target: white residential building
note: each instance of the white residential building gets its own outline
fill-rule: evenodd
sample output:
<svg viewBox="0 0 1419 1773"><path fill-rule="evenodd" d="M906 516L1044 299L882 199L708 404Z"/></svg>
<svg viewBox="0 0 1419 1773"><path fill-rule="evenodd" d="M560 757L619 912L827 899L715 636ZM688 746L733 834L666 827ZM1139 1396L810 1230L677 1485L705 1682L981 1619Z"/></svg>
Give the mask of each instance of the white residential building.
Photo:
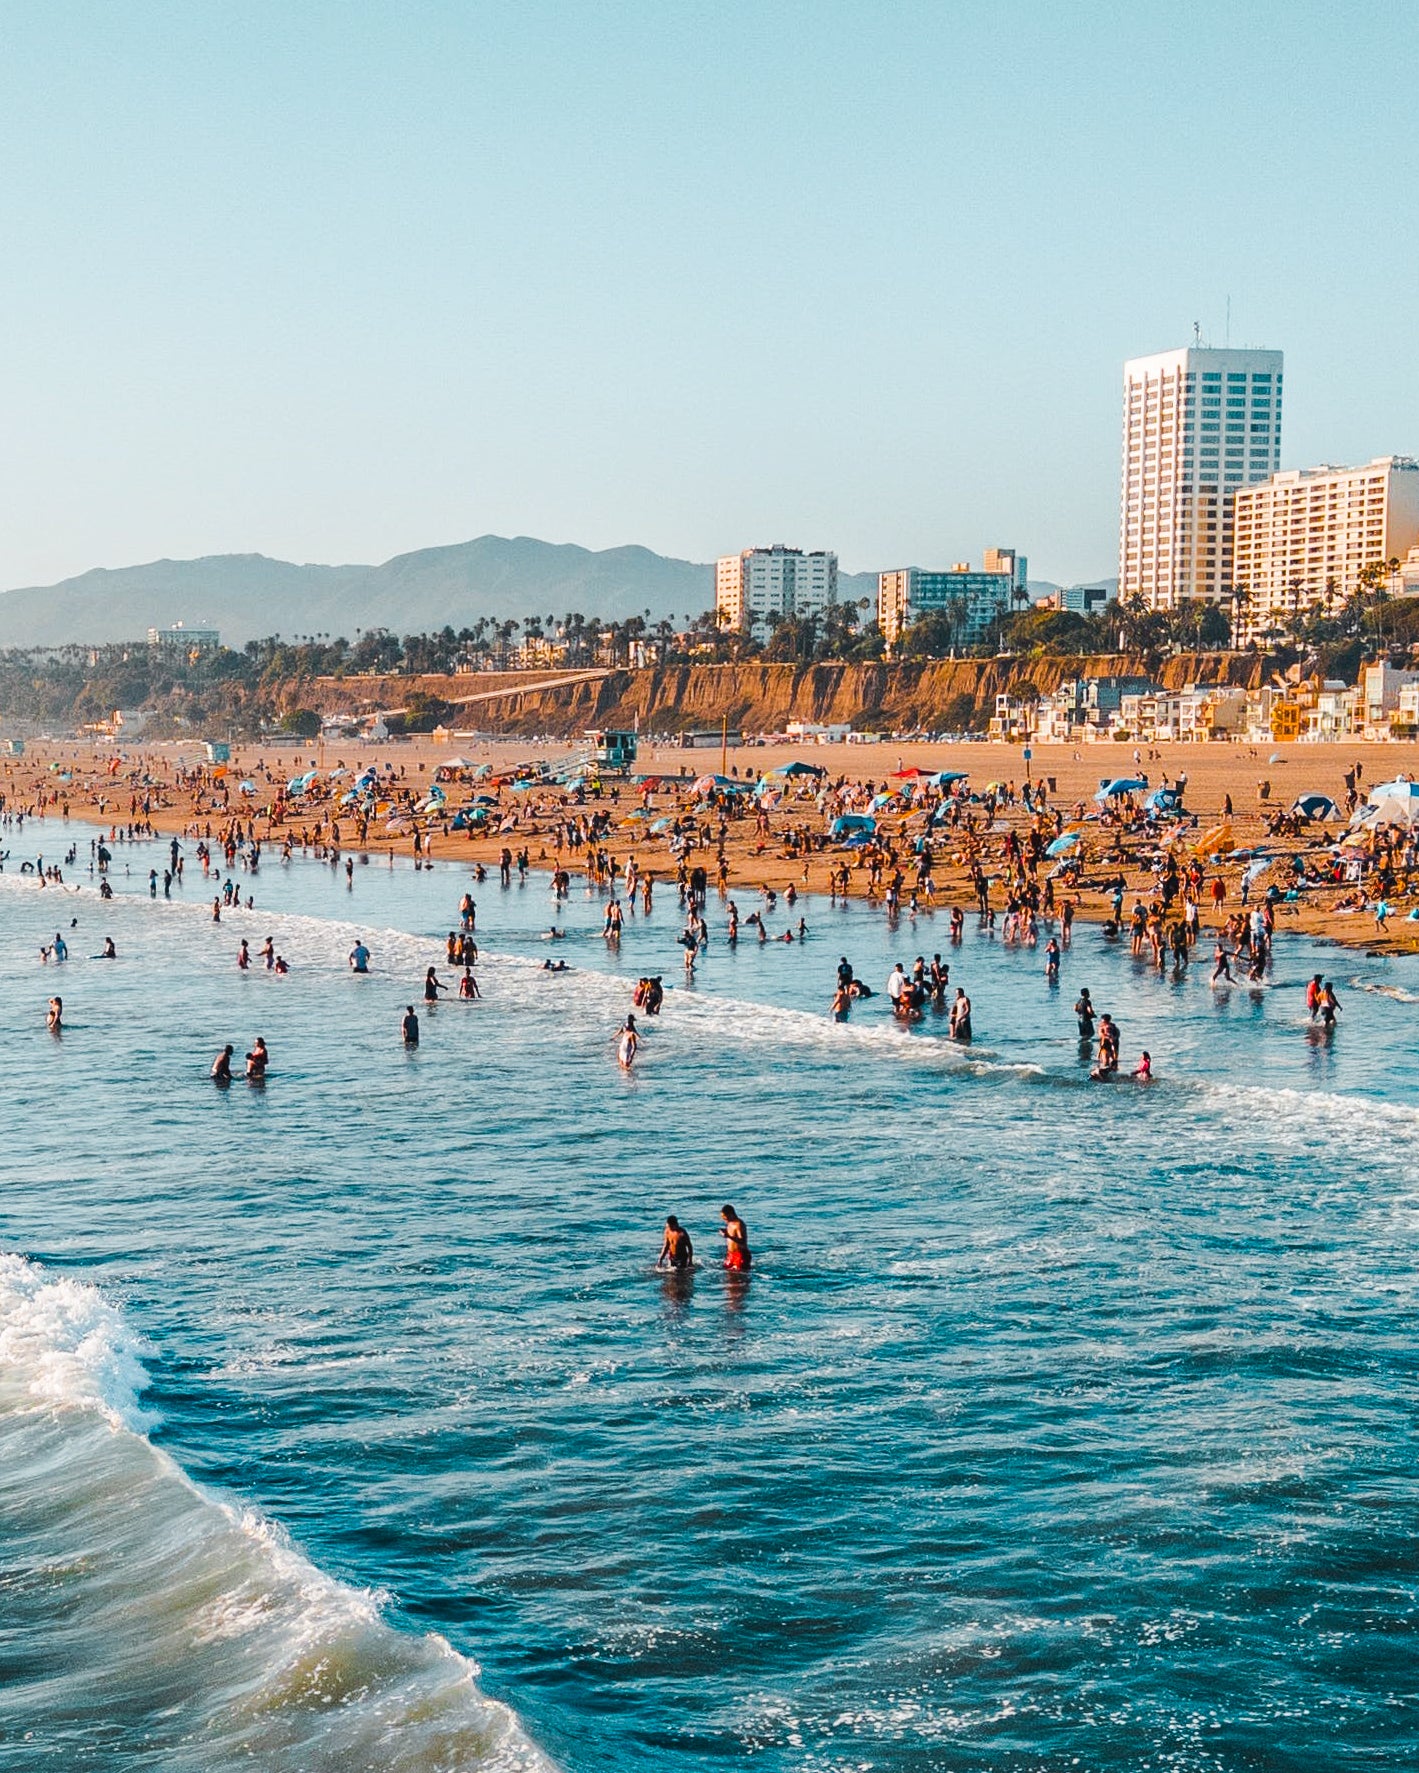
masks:
<svg viewBox="0 0 1419 1773"><path fill-rule="evenodd" d="M1124 368L1119 594L1121 601L1140 595L1152 609L1173 609L1188 598L1216 602L1231 596L1233 497L1239 488L1267 478L1279 468L1283 360L1281 351L1213 349L1197 346L1130 360Z"/></svg>
<svg viewBox="0 0 1419 1773"><path fill-rule="evenodd" d="M837 599L837 554L822 550L810 552L777 544L766 548L753 548L719 559L716 564L716 613L719 627L745 632L760 640L768 637L778 616L821 616Z"/></svg>
<svg viewBox="0 0 1419 1773"><path fill-rule="evenodd" d="M1407 457L1386 456L1359 467L1321 467L1277 473L1257 486L1240 489L1236 495L1233 582L1242 599L1241 628L1246 639L1284 628L1287 619L1298 614L1335 611L1360 589L1363 569L1393 560L1402 562L1419 539L1419 462Z"/></svg>

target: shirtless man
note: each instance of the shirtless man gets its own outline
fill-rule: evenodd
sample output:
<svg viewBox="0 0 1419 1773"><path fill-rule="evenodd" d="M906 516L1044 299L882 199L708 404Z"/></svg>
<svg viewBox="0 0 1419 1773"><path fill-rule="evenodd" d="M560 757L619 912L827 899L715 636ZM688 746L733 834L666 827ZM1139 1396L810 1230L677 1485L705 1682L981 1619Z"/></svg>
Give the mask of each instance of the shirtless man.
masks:
<svg viewBox="0 0 1419 1773"><path fill-rule="evenodd" d="M227 1043L214 1061L210 1073L212 1081L216 1083L229 1083L232 1078L231 1062L234 1051L233 1044Z"/></svg>
<svg viewBox="0 0 1419 1773"><path fill-rule="evenodd" d="M687 1270L693 1266L693 1248L689 1235L680 1225L675 1215L667 1215L663 1245L656 1264L657 1268L668 1268L674 1270Z"/></svg>

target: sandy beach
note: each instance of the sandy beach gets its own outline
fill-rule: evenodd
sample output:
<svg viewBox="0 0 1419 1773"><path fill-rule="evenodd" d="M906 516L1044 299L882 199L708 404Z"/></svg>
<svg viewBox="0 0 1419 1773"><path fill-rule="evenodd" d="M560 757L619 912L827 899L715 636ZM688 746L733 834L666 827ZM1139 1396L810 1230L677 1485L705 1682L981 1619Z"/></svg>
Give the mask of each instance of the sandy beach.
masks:
<svg viewBox="0 0 1419 1773"><path fill-rule="evenodd" d="M1295 856L1327 855L1344 829L1344 821L1304 825L1297 835L1268 836L1267 822L1305 793L1324 793L1344 807L1346 770L1357 769L1360 796L1379 783L1419 772L1419 746L1357 743L1333 746L1161 746L1136 749L1128 745L1035 746L1029 765L1030 781L1047 786L1049 807L1081 831L1082 873L1074 893L1079 919L1107 918L1106 884L1124 872L1129 902L1150 897L1157 840L1152 834L1106 831L1088 821L1101 780L1138 773L1154 786L1186 779L1185 808L1196 821L1176 839L1185 858L1200 837L1224 824L1228 796L1235 852L1207 857L1209 876L1221 874L1229 914L1239 907L1241 878L1259 845L1275 860L1251 884L1254 899L1272 882L1290 886ZM333 813L341 847L359 851L358 830L331 800L287 802L284 826L271 822L277 787L304 770L393 770L394 795L410 792L419 802L453 752L447 744L414 739L384 746L313 741L302 747L239 747L215 784L200 744L170 743L120 749L86 742L38 743L4 762L0 782L10 813L39 807L42 796L77 819L124 823L147 816L161 832L219 831L237 814L265 842L289 833L328 845ZM827 771L827 778L894 788L898 770L964 770L974 793L996 783L1023 787L1027 770L1020 748L995 744L755 745L729 748L727 767L742 778L800 759ZM817 834L824 828L810 789L786 792L770 812L767 838L752 816L730 820L725 844L731 894L753 895L761 888L827 893L830 873L850 859L833 847L789 856L783 842L790 828ZM1376 953L1419 953L1419 923L1406 920L1419 898L1419 881L1400 873L1384 930L1370 911L1339 908L1355 891L1350 883L1324 884L1278 906L1278 929L1314 935ZM557 864L552 833L570 794L504 790L503 801L519 821L510 832L471 835L432 824L427 835L436 859L494 863L504 845L526 850L533 869ZM676 871L666 834L656 836L628 816L643 805L640 788L608 778L602 800L589 796L585 806L616 809L604 848L623 867L631 856L662 883ZM935 850L936 905L970 904L970 842L949 830ZM691 777L720 770L720 752L644 744L636 774ZM461 753L502 773L529 762L566 758L578 747L510 739ZM978 840L985 871L998 877L1007 827L1024 832L1032 816L1017 797ZM365 835L369 854L413 854L411 832L387 832L383 817ZM648 800L654 816L676 815L694 803L668 779ZM35 846L6 831L13 869ZM206 788L174 785L177 773L207 768ZM867 892L867 871L853 868L848 892L855 897ZM889 813L881 824L888 843L902 824ZM718 815L703 835L717 848ZM255 796L238 793L242 780L256 784ZM450 809L464 796L456 784L449 792ZM560 858L577 875L581 857Z"/></svg>

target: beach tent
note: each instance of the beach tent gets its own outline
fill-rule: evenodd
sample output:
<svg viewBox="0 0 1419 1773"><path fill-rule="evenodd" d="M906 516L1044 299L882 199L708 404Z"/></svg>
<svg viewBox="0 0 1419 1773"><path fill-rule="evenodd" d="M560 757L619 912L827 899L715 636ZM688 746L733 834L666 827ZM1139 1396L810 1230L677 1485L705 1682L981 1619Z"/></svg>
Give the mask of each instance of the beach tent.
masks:
<svg viewBox="0 0 1419 1773"><path fill-rule="evenodd" d="M1166 787L1160 786L1149 793L1144 802L1145 810L1157 814L1182 811L1183 790L1178 787Z"/></svg>
<svg viewBox="0 0 1419 1773"><path fill-rule="evenodd" d="M807 775L817 777L827 773L825 768L794 760L788 764L780 767L769 773L786 777L799 777Z"/></svg>
<svg viewBox="0 0 1419 1773"><path fill-rule="evenodd" d="M466 770L474 767L473 760L460 756L455 756L443 761L441 767L452 770Z"/></svg>
<svg viewBox="0 0 1419 1773"><path fill-rule="evenodd" d="M257 792L257 787L253 780L248 779L239 782L239 792L246 796L254 796Z"/></svg>
<svg viewBox="0 0 1419 1773"><path fill-rule="evenodd" d="M1316 792L1301 795L1293 803L1291 811L1307 819L1323 821L1334 819L1340 816L1339 809L1330 797L1320 793Z"/></svg>
<svg viewBox="0 0 1419 1773"><path fill-rule="evenodd" d="M1146 777L1131 777L1102 781L1094 799L1101 803L1126 794L1142 792L1148 788L1149 784Z"/></svg>
<svg viewBox="0 0 1419 1773"><path fill-rule="evenodd" d="M871 816L859 814L844 814L835 818L829 828L829 836L833 838L844 838L857 835L870 836L876 833L876 821Z"/></svg>

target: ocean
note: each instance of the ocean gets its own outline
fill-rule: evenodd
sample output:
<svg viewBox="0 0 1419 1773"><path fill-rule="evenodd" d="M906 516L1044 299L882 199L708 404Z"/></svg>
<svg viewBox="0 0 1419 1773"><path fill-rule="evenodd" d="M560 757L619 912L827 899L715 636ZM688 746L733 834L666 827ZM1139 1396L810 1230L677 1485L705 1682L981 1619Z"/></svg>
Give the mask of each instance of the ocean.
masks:
<svg viewBox="0 0 1419 1773"><path fill-rule="evenodd" d="M0 1767L192 1770L673 1769L741 1762L778 1770L1342 1769L1419 1763L1415 1326L1419 1196L1419 967L1281 938L1266 986L1209 987L1210 943L1177 982L1082 925L1051 989L1040 951L1006 947L969 919L954 949L941 911L889 927L880 911L810 899L766 915L771 934L806 918L806 942L726 945L713 896L710 952L686 989L673 885L607 950L600 897L575 884L558 944L548 877L476 886L482 1002L417 1005L469 878L466 866L357 865L353 881L310 859L239 877L257 905L213 921L198 864L170 903L147 893L166 842L115 846L113 902L101 905L87 868L91 830L53 820L0 830L0 1116ZM954 1047L939 1016L897 1026L881 992L893 961L939 951L974 1000L975 1045ZM1151 1050L1157 1082L1090 1084L1071 1009L1081 984L1122 1024L1124 1069ZM637 975L654 972L671 988L629 1075L613 1045ZM207 1080L215 1052L264 1035L273 1058L264 1088ZM756 1257L747 1283L718 1268L722 1204L747 1219ZM17 863L74 842L79 892L39 891ZM840 954L880 992L836 1026L827 1013ZM696 1239L692 1277L653 1271L667 1211ZM1333 1038L1308 1023L1303 986L1321 969L1344 1006ZM239 973L235 946L271 935L292 971ZM399 1041L407 1002L424 1023L417 1051ZM356 936L374 953L368 978L345 965ZM43 1026L53 991L66 1003L62 1037ZM71 958L40 963L58 929Z"/></svg>

